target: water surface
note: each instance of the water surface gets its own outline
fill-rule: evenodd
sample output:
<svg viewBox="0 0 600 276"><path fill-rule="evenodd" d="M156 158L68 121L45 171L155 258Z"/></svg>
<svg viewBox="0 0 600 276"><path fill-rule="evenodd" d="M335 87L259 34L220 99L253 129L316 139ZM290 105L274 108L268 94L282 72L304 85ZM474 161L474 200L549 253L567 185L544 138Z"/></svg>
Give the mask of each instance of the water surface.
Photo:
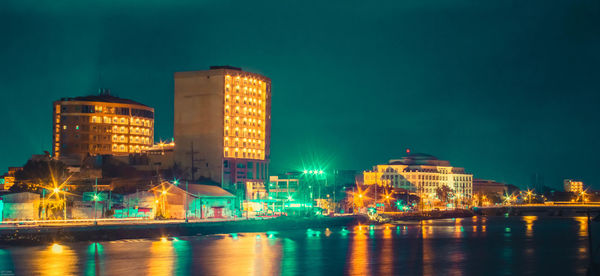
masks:
<svg viewBox="0 0 600 276"><path fill-rule="evenodd" d="M477 217L465 219L450 219L405 223L397 225L359 226L346 230L341 228L300 230L283 232L248 233L155 239L125 240L95 243L86 242L24 247L0 247L0 274L33 275L213 275L271 275L275 274L292 275L366 275L371 274L394 275L580 275L586 272L588 260L587 222L585 217L560 218L527 216L523 217Z"/></svg>

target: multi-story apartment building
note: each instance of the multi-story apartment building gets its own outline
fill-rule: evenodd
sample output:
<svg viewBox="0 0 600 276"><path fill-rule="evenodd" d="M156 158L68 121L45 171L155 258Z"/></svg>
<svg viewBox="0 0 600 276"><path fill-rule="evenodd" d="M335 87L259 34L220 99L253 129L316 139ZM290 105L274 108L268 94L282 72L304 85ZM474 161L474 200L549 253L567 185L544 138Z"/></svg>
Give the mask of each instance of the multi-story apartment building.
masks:
<svg viewBox="0 0 600 276"><path fill-rule="evenodd" d="M138 153L153 145L154 129L154 109L134 101L113 96L106 90L102 90L98 95L69 98L64 98L54 102L53 123L53 155L57 157L68 156L74 156L82 158L88 155L127 155L131 153Z"/></svg>
<svg viewBox="0 0 600 276"><path fill-rule="evenodd" d="M577 194L579 194L583 192L584 188L583 182L570 179L565 179L564 182L564 188L566 192L571 192Z"/></svg>
<svg viewBox="0 0 600 276"><path fill-rule="evenodd" d="M265 184L269 181L270 128L271 82L269 78L258 74L243 71L239 68L228 66L212 66L209 71L175 72L174 115L175 162L188 172L188 178L193 181L208 180L221 184L223 188L236 191L238 198L254 199L266 197Z"/></svg>
<svg viewBox="0 0 600 276"><path fill-rule="evenodd" d="M415 193L421 197L424 201L432 201L436 196L436 189L444 185L448 186L459 198L466 199L471 198L473 189L473 175L465 172L464 168L450 166L450 161L440 160L433 156L425 154L412 153L401 159L395 160L390 160L388 164L374 166L373 171L363 171L364 185L383 185L397 188L401 188Z"/></svg>

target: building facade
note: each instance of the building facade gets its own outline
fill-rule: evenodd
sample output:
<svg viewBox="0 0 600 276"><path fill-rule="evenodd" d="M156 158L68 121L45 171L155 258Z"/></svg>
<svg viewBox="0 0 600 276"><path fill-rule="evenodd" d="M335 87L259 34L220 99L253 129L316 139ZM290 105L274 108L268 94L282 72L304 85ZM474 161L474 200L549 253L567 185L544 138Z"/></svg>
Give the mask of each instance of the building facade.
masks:
<svg viewBox="0 0 600 276"><path fill-rule="evenodd" d="M300 189L300 180L297 178L292 178L288 176L284 177L276 176L270 176L269 189L269 195L270 199L279 200L291 200L298 199L298 193Z"/></svg>
<svg viewBox="0 0 600 276"><path fill-rule="evenodd" d="M508 189L506 185L502 183L491 180L479 179L474 179L473 182L473 194L484 194L493 193L502 196L508 193Z"/></svg>
<svg viewBox="0 0 600 276"><path fill-rule="evenodd" d="M412 153L401 159L395 160L390 160L388 164L374 166L373 170L363 172L363 177L364 185L374 185L387 186L404 189L413 192L419 196L425 201L433 201L436 197L436 189L445 185L449 187L459 199L467 200L471 198L473 193L473 175L465 172L464 168L450 166L450 161L440 160L433 156L425 154Z"/></svg>
<svg viewBox="0 0 600 276"><path fill-rule="evenodd" d="M8 172L1 176L0 177L0 184L2 185L2 189L4 190L8 190L14 185L15 181L15 176L16 172L20 171L24 168L20 167L8 167Z"/></svg>
<svg viewBox="0 0 600 276"><path fill-rule="evenodd" d="M54 102L53 125L53 156L58 157L68 156L82 158L88 155L127 155L131 153L138 153L153 145L154 129L154 109L131 100L111 96L107 90L101 90L100 95L66 98Z"/></svg>
<svg viewBox="0 0 600 276"><path fill-rule="evenodd" d="M227 66L212 66L209 71L175 72L174 111L174 136L175 142L174 161L186 171L189 179L195 182L208 181L218 183L224 188L235 192L238 198L254 199L267 197L265 185L268 181L270 151L271 93L271 82L269 78L258 74L243 71L239 68Z"/></svg>
<svg viewBox="0 0 600 276"><path fill-rule="evenodd" d="M584 188L583 182L570 179L565 179L563 183L564 183L564 190L567 192L571 192L577 194L579 194L583 192Z"/></svg>

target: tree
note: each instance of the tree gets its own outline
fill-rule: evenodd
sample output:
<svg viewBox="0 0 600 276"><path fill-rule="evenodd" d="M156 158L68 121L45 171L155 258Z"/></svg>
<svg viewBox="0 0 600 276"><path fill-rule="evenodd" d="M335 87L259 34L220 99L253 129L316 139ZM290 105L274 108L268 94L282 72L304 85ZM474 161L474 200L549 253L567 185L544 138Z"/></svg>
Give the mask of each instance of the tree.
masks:
<svg viewBox="0 0 600 276"><path fill-rule="evenodd" d="M40 187L52 187L56 185L60 185L67 177L68 174L67 167L63 162L56 160L28 160L23 169L15 173L15 183L9 190L13 192L22 192L26 191L31 192L38 192Z"/></svg>
<svg viewBox="0 0 600 276"><path fill-rule="evenodd" d="M442 185L436 189L436 194L438 198L439 199L443 202L448 203L453 194L453 191L446 185Z"/></svg>

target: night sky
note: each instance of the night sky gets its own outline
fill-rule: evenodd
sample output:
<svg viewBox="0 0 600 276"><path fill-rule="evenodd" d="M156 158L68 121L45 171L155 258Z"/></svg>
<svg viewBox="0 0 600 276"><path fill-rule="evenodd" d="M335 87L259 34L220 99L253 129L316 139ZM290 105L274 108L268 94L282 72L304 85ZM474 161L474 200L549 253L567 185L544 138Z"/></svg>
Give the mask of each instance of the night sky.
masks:
<svg viewBox="0 0 600 276"><path fill-rule="evenodd" d="M600 2L596 0L541 0L333 1L162 1L121 0L109 1L56 1L6 0L0 2L0 110L3 120L3 133L0 137L0 174L9 166L22 166L30 155L52 149L52 102L60 98L96 93L99 87L110 88L113 94L152 106L156 110L155 139L171 139L173 129L173 71L206 70L211 65L231 65L272 78L272 172L318 165L325 169L370 169L372 165L403 156L406 149L431 154L465 168L479 178L494 179L527 188L534 173L543 175L546 185L562 189L562 178L578 178L600 190L599 158Z"/></svg>

